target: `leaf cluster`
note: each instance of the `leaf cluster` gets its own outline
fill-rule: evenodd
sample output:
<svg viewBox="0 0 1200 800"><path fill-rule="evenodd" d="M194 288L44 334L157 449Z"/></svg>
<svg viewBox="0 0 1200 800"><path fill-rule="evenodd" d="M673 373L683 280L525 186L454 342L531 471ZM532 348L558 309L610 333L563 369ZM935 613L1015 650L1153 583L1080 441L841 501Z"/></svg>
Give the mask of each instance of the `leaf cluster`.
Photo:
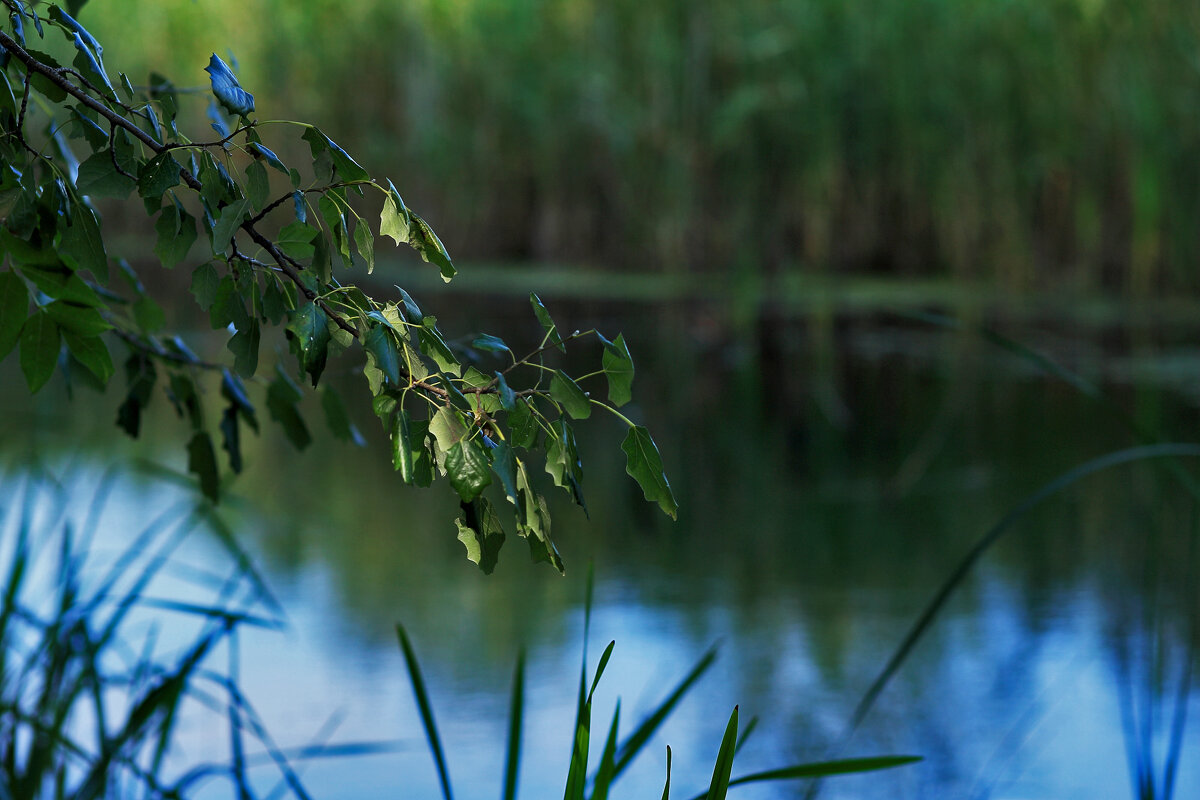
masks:
<svg viewBox="0 0 1200 800"><path fill-rule="evenodd" d="M427 221L407 205L391 181L378 181L320 128L296 121L255 119L256 99L215 53L206 68L212 92L207 116L216 139L193 139L180 128L179 110L186 95L160 74L138 87L125 75L109 76L100 45L75 18L83 2L36 7L18 0L0 0L8 11L0 35L0 359L15 349L30 392L38 392L58 370L71 385L105 388L119 372L125 388L116 423L137 438L145 408L164 394L185 427L187 463L205 495L217 502L223 482L218 439L230 472L241 472L244 431L260 432L260 404L299 450L313 440L304 410L304 383L319 391L321 408L333 436L360 443L364 440L338 394L322 380L331 359L357 352L373 412L391 441L394 467L404 483L425 487L442 478L462 503L456 527L470 559L490 573L509 527L528 541L533 558L563 570L541 484L552 483L585 508L582 464L573 426L598 408L611 412L629 427L622 445L628 470L649 500L673 518L678 509L650 432L617 410L630 401L635 364L623 336L607 339L595 330L564 335L535 293L529 301L544 335L537 349L518 357L500 337L482 334L467 345L453 344L411 295L398 286L391 295L369 291L347 281L352 267L376 268L376 242L388 238L409 248L449 282L457 273L449 252ZM188 266L192 294L214 329L227 332L227 356L215 362L199 358L182 338L169 332L165 313L129 263L108 251L98 204L135 199L155 222L154 254L164 270ZM600 368L575 378L545 359L584 337L599 343ZM311 158L298 166L286 164L263 140L268 131L275 140L297 135ZM269 330L282 329L291 355L259 364ZM46 51L41 39L58 34L74 48L70 65ZM504 360L502 368L485 371L478 367L490 353ZM123 351L115 361L111 347L118 340Z"/></svg>

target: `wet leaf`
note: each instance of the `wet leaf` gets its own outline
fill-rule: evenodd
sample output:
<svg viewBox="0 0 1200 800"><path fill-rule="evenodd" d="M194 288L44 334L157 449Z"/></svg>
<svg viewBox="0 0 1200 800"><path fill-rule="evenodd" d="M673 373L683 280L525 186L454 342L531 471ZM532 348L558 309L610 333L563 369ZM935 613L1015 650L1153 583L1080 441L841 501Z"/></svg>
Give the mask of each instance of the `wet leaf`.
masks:
<svg viewBox="0 0 1200 800"><path fill-rule="evenodd" d="M475 440L462 439L447 451L445 465L449 482L465 503L469 502L477 497L492 481L487 458L479 444Z"/></svg>
<svg viewBox="0 0 1200 800"><path fill-rule="evenodd" d="M286 329L286 334L303 371L309 375L315 388L326 364L330 337L328 327L329 317L315 302L309 302L293 313Z"/></svg>
<svg viewBox="0 0 1200 800"><path fill-rule="evenodd" d="M375 365L393 386L399 386L401 381L399 352L393 337L386 325L374 325L368 333L364 344L364 348L373 360Z"/></svg>

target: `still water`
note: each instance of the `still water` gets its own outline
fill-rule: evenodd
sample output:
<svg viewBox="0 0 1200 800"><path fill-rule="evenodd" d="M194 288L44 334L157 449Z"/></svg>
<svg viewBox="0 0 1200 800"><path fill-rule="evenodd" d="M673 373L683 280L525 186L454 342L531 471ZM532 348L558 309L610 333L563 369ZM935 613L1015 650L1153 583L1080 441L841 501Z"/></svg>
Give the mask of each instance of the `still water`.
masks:
<svg viewBox="0 0 1200 800"><path fill-rule="evenodd" d="M595 699L594 760L618 696L626 734L712 646L719 658L618 785L619 797L660 797L669 743L674 754L672 796L686 798L706 789L722 733L734 705L760 722L734 766L734 775L827 757L864 693L943 581L986 531L1031 492L1088 459L1138 443L1106 408L983 337L891 318L768 319L732 329L696 308L561 303L551 306L562 327L624 331L638 367L633 414L656 436L681 507L677 524L661 517L624 475L619 428L604 418L579 426L591 519L560 496L553 511L567 576L530 562L523 542L510 538L491 577L467 562L451 523L457 507L447 491L403 488L367 413L354 414L370 441L365 451L320 435L309 452L293 453L273 425L245 444L247 465L220 511L258 562L287 619L284 630L247 630L240 636L240 682L280 747L371 741L389 743L388 753L300 761L300 774L314 798L435 797L440 793L394 631L403 621L420 656L458 797L499 796L512 669L520 648L528 655L521 797L559 796L565 782L583 636L585 576L594 564L595 600L587 646L590 670L610 639L617 645ZM1200 697L1184 678L1198 611L1190 557L1196 517L1186 494L1162 463L1116 467L1083 480L1032 511L984 556L920 640L840 756L922 755L916 766L825 782L819 796L831 798L1134 798L1132 764L1151 753L1150 771L1161 781L1173 725L1184 724L1177 797L1200 796L1200 737L1192 724ZM118 470L96 551L111 554L150 516L188 491L145 475L144 461L181 469L183 427L160 397L141 442L123 440L111 424L119 398L78 394L71 404L56 385L31 402L16 390L2 402L9 485L35 462L67 478L79 514L108 470ZM1096 381L1127 417L1175 442L1197 438L1196 332L1113 332L1025 322L1005 331ZM225 572L230 559L215 539L198 534L179 550L156 595L184 599L203 594L190 575ZM537 333L521 301L496 299L441 316L443 330ZM180 728L179 765L228 759L226 720L198 708ZM802 797L806 784L740 786L731 797ZM272 786L278 774L261 766L262 786ZM356 413L365 400L350 390L346 398ZM212 784L203 796L226 796L224 785ZM10 362L5 381L20 380Z"/></svg>

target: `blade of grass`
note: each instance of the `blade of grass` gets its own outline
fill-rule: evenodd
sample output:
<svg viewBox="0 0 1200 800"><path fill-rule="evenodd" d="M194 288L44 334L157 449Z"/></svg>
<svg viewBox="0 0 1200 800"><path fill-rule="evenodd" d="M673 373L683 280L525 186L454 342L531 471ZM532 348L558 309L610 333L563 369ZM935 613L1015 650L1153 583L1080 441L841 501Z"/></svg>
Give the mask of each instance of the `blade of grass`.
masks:
<svg viewBox="0 0 1200 800"><path fill-rule="evenodd" d="M667 759L666 774L666 780L664 786L662 797L662 800L669 800L669 796L671 777L672 752L669 745L666 748Z"/></svg>
<svg viewBox="0 0 1200 800"><path fill-rule="evenodd" d="M656 708L620 746L613 775L614 781L630 764L677 705L683 697L715 661L717 654L715 647L707 652L661 704Z"/></svg>
<svg viewBox="0 0 1200 800"><path fill-rule="evenodd" d="M714 767L706 800L725 800L728 789L734 757L738 728L738 706L735 706L726 728Z"/></svg>
<svg viewBox="0 0 1200 800"><path fill-rule="evenodd" d="M591 800L607 800L613 778L615 763L615 757L620 714L620 702L618 698L609 731L594 780Z"/></svg>
<svg viewBox="0 0 1200 800"><path fill-rule="evenodd" d="M796 779L808 779L896 768L921 761L922 757L912 756L879 756L805 764L753 773L730 780L728 784L729 788L750 783ZM691 800L703 800L707 796L702 793Z"/></svg>
<svg viewBox="0 0 1200 800"><path fill-rule="evenodd" d="M521 752L521 738L523 722L525 653L523 649L518 652L514 675L509 717L509 733L506 751L506 765L502 800L515 800Z"/></svg>
<svg viewBox="0 0 1200 800"><path fill-rule="evenodd" d="M431 706L416 656L404 627L398 623L396 629L421 717L422 722L437 769L444 800L453 800L447 767Z"/></svg>
<svg viewBox="0 0 1200 800"><path fill-rule="evenodd" d="M612 640L607 646L599 662L596 673L593 679L592 684L587 696L587 702L590 704L594 693L608 663L612 654L615 644L615 640Z"/></svg>

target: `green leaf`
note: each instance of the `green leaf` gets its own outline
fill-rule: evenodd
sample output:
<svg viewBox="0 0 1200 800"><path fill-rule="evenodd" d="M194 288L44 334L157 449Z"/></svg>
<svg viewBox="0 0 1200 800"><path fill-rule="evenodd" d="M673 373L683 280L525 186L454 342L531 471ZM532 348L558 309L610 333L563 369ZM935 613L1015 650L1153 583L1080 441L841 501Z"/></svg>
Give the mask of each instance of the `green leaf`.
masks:
<svg viewBox="0 0 1200 800"><path fill-rule="evenodd" d="M61 346L59 327L50 315L44 312L37 312L26 320L20 335L20 365L31 393L35 393L41 389L52 375L57 362Z"/></svg>
<svg viewBox="0 0 1200 800"><path fill-rule="evenodd" d="M227 66L215 53L210 56L210 63L204 70L210 74L212 92L224 108L231 114L244 117L248 117L255 110L254 97L242 88L234 75Z"/></svg>
<svg viewBox="0 0 1200 800"><path fill-rule="evenodd" d="M444 453L448 452L463 439L467 431L462 415L449 407L441 406L435 413L429 422L429 430L434 436L440 450Z"/></svg>
<svg viewBox="0 0 1200 800"><path fill-rule="evenodd" d="M582 493L583 474L581 461L578 454L576 441L572 428L564 420L558 419L551 426L556 436L547 438L545 470L553 479L556 485L570 492L575 502L587 512L587 506Z"/></svg>
<svg viewBox="0 0 1200 800"><path fill-rule="evenodd" d="M511 447L504 441L498 443L492 452L492 461L491 468L499 478L507 498L514 506L518 505L519 499L518 495L516 459Z"/></svg>
<svg viewBox="0 0 1200 800"><path fill-rule="evenodd" d="M629 475L635 479L642 488L646 501L657 502L661 509L672 519L676 519L678 507L665 474L660 454L647 429L641 426L632 426L621 444L627 458L626 470Z"/></svg>
<svg viewBox="0 0 1200 800"><path fill-rule="evenodd" d="M296 407L302 396L300 390L281 368L277 364L275 380L269 386L267 396L267 404L270 414L283 428L286 436L298 450L303 450L312 442L311 436Z"/></svg>
<svg viewBox="0 0 1200 800"><path fill-rule="evenodd" d="M257 370L261 333L260 324L258 318L251 318L245 328L240 328L227 343L227 347L235 356L234 368L242 377L251 378Z"/></svg>
<svg viewBox="0 0 1200 800"><path fill-rule="evenodd" d="M304 259L312 257L315 251L314 241L322 233L319 229L302 222L295 222L286 226L281 230L276 238L276 242L287 255L297 259Z"/></svg>
<svg viewBox="0 0 1200 800"><path fill-rule="evenodd" d="M446 452L445 466L450 484L465 503L475 499L492 480L487 458L477 441L464 439L459 441Z"/></svg>
<svg viewBox="0 0 1200 800"><path fill-rule="evenodd" d="M368 226L364 223L361 220L355 229L354 236L355 244L361 257L364 259L368 269L368 274L372 274L375 264L375 258L373 248L373 236Z"/></svg>
<svg viewBox="0 0 1200 800"><path fill-rule="evenodd" d="M399 352L389 327L384 325L374 325L368 333L364 342L364 348L376 367L381 370L391 385L400 387L400 365Z"/></svg>
<svg viewBox="0 0 1200 800"><path fill-rule="evenodd" d="M410 220L408 211L398 193L392 188L386 195L380 219L380 235L392 237L398 246L409 241L409 232Z"/></svg>
<svg viewBox="0 0 1200 800"><path fill-rule="evenodd" d="M432 358L438 366L440 370L455 377L461 377L462 371L462 366L436 327L436 317L427 316L422 319L422 326L418 330L418 339L421 351Z"/></svg>
<svg viewBox="0 0 1200 800"><path fill-rule="evenodd" d="M510 440L513 446L527 449L532 447L536 444L540 428L537 420L528 402L524 400L518 399L508 417L508 421L510 429Z"/></svg>
<svg viewBox="0 0 1200 800"><path fill-rule="evenodd" d="M70 226L60 227L61 242L58 252L69 265L78 270L89 270L101 281L107 280L108 274L107 254L95 214L92 210L81 202L72 204Z"/></svg>
<svg viewBox="0 0 1200 800"><path fill-rule="evenodd" d="M486 334L482 334L474 339L472 343L472 347L478 350L482 350L492 352L511 352L510 348L500 338Z"/></svg>
<svg viewBox="0 0 1200 800"><path fill-rule="evenodd" d="M135 321L142 331L148 333L153 333L161 330L166 324L165 314L161 307L148 296L143 295L134 302L132 309Z"/></svg>
<svg viewBox="0 0 1200 800"><path fill-rule="evenodd" d="M257 158L260 158L273 168L285 175L290 174L287 168L274 152L263 145L258 141L251 141L247 146L247 151Z"/></svg>
<svg viewBox="0 0 1200 800"><path fill-rule="evenodd" d="M133 352L125 363L128 388L127 397L118 410L117 424L132 438L137 438L140 431L140 411L147 406L150 401L157 376L155 365L151 357L139 352Z"/></svg>
<svg viewBox="0 0 1200 800"><path fill-rule="evenodd" d="M446 248L428 223L414 212L410 212L409 243L419 254L424 261L435 264L439 269L444 282L449 283L457 273Z"/></svg>
<svg viewBox="0 0 1200 800"><path fill-rule="evenodd" d="M109 353L103 341L97 336L86 336L67 330L62 330L63 337L72 355L96 377L102 385L107 384L115 370Z"/></svg>
<svg viewBox="0 0 1200 800"><path fill-rule="evenodd" d="M246 194L256 211L260 211L267 205L270 189L269 180L264 166L261 161L255 160L249 163L245 171L247 181L246 188Z"/></svg>
<svg viewBox="0 0 1200 800"><path fill-rule="evenodd" d="M497 390L501 406L505 411L512 412L516 409L517 403L517 399L516 395L507 383L502 373L498 371L494 373L497 381Z"/></svg>
<svg viewBox="0 0 1200 800"><path fill-rule="evenodd" d="M328 325L329 319L326 313L314 302L309 302L293 313L285 331L287 337L303 371L308 373L315 388L326 364L330 339Z"/></svg>
<svg viewBox="0 0 1200 800"><path fill-rule="evenodd" d="M551 538L551 520L545 499L533 491L524 463L517 461L517 483L520 500L517 516L517 524L518 534L526 539L530 549L531 557L535 563L543 561L549 562L561 573L565 572L561 557Z"/></svg>
<svg viewBox="0 0 1200 800"><path fill-rule="evenodd" d="M42 292L52 298L79 305L101 308L104 304L96 293L80 277L61 265L57 268L45 268L22 263L20 267L21 273L32 282Z"/></svg>
<svg viewBox="0 0 1200 800"><path fill-rule="evenodd" d="M43 307L43 311L49 315L58 325L60 329L69 330L81 336L95 336L112 329L112 325L107 322L95 308L70 304L63 301L54 301Z"/></svg>
<svg viewBox="0 0 1200 800"><path fill-rule="evenodd" d="M360 447L366 447L366 441L361 433L350 419L339 394L327 385L321 390L321 404L331 433L339 440L351 442Z"/></svg>
<svg viewBox="0 0 1200 800"><path fill-rule="evenodd" d="M164 267L170 269L185 259L198 236L195 219L176 201L165 206L155 224L157 243L154 250Z"/></svg>
<svg viewBox="0 0 1200 800"><path fill-rule="evenodd" d="M169 189L180 184L180 166L169 152L158 155L141 166L138 172L137 188L140 196L147 199L160 198Z"/></svg>
<svg viewBox="0 0 1200 800"><path fill-rule="evenodd" d="M315 126L309 126L301 138L309 143L312 155L315 160L327 149L331 157L338 174L344 182L367 181L370 177L366 170L359 165L339 146L331 140Z"/></svg>
<svg viewBox="0 0 1200 800"><path fill-rule="evenodd" d="M548 341L556 347L562 352L565 352L565 346L556 325L540 299L535 293L530 293L530 301L536 316L544 330Z"/></svg>
<svg viewBox="0 0 1200 800"><path fill-rule="evenodd" d="M202 493L214 503L219 502L219 484L218 469L214 450L211 438L207 432L197 431L190 440L187 448L188 452L188 471L198 476Z"/></svg>
<svg viewBox="0 0 1200 800"><path fill-rule="evenodd" d="M0 360L4 359L16 344L28 314L29 302L27 287L22 279L11 271L0 272Z"/></svg>
<svg viewBox="0 0 1200 800"><path fill-rule="evenodd" d="M229 204L222 210L214 225L212 233L212 252L218 256L225 256L236 230L240 227L251 207L250 201L246 199L240 199Z"/></svg>
<svg viewBox="0 0 1200 800"><path fill-rule="evenodd" d="M223 328L232 323L237 330L243 330L249 327L249 316L242 297L232 276L226 275L219 281L209 313L211 326L215 329Z"/></svg>
<svg viewBox="0 0 1200 800"><path fill-rule="evenodd" d="M190 289L202 311L207 311L212 308L221 280L214 266L210 263L206 263L193 270Z"/></svg>
<svg viewBox="0 0 1200 800"><path fill-rule="evenodd" d="M426 439L429 432L429 422L422 420L412 420L406 409L400 409L393 418L392 429L393 462L395 469L399 471L405 483L427 488L433 481L432 462Z"/></svg>
<svg viewBox="0 0 1200 800"><path fill-rule="evenodd" d="M105 149L94 153L81 163L76 180L76 188L80 194L95 197L110 197L124 199L130 194L136 184L128 167L133 165L121 164L127 174L120 173L114 164L111 151Z"/></svg>
<svg viewBox="0 0 1200 800"><path fill-rule="evenodd" d="M631 389L634 376L634 365L623 335L619 334L613 343L605 342L605 347L602 358L602 365L608 381L608 398L615 406L620 407L631 400Z"/></svg>
<svg viewBox="0 0 1200 800"><path fill-rule="evenodd" d="M222 436L222 447L228 454L231 469L236 474L240 474L243 466L240 444L240 434L238 412L236 405L229 405L222 414L222 418L219 426Z"/></svg>
<svg viewBox="0 0 1200 800"><path fill-rule="evenodd" d="M591 411L591 404L587 395L572 378L558 368L551 379L550 390L551 397L562 405L568 414L574 419L579 420L589 418Z"/></svg>
<svg viewBox="0 0 1200 800"><path fill-rule="evenodd" d="M498 553L506 538L502 525L492 504L485 498L481 497L470 503L462 503L463 516L454 521L459 532L458 537L466 549L468 560L478 565L485 574L492 574L498 559Z"/></svg>

